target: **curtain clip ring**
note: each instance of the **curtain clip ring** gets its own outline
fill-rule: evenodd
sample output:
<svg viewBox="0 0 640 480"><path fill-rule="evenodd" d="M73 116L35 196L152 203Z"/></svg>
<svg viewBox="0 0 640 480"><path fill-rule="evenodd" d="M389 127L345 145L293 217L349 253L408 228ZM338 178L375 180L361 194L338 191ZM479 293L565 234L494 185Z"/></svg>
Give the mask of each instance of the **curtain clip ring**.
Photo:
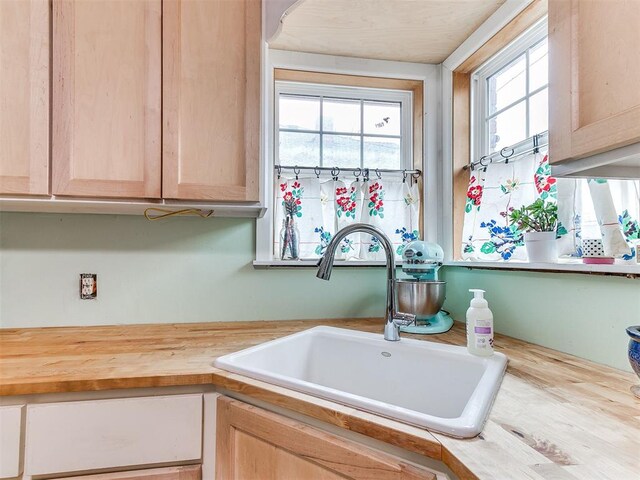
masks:
<svg viewBox="0 0 640 480"><path fill-rule="evenodd" d="M314 173L315 173L317 178L319 179L320 177L321 172L320 167L316 166L315 168L314 166Z"/></svg>
<svg viewBox="0 0 640 480"><path fill-rule="evenodd" d="M295 179L298 180L299 180L300 169L297 165L293 167L293 170L295 175Z"/></svg>
<svg viewBox="0 0 640 480"><path fill-rule="evenodd" d="M500 154L505 160L512 156L513 155L515 151L514 148L505 147L500 150ZM504 153L509 150L510 150L510 153L506 154Z"/></svg>

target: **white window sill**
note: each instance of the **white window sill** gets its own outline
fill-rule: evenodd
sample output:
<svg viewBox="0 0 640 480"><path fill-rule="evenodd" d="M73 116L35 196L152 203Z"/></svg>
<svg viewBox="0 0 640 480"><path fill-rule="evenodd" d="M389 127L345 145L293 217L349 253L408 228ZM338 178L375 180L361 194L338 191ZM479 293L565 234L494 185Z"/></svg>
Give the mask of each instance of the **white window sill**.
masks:
<svg viewBox="0 0 640 480"><path fill-rule="evenodd" d="M319 259L311 260L256 260L252 262L255 269L280 268L298 268L302 267L311 268L317 268L317 266ZM353 260L351 261L339 260L334 261L334 267L348 267L352 268L369 267L386 267L386 261L363 261ZM396 266L401 266L403 262L399 261L396 261Z"/></svg>
<svg viewBox="0 0 640 480"><path fill-rule="evenodd" d="M445 262L445 266L450 267L464 267L472 269L526 270L531 271L573 273L614 275L634 277L640 276L640 264L618 263L609 265L591 264L584 264L581 260L575 259L561 259L556 263L505 262L500 262L466 261L462 260Z"/></svg>

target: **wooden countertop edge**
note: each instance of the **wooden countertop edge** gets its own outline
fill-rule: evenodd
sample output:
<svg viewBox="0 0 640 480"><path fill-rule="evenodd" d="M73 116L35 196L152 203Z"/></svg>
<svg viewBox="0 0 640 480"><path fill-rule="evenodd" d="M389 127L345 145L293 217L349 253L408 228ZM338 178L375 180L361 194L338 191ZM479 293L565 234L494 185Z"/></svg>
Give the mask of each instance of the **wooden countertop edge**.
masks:
<svg viewBox="0 0 640 480"><path fill-rule="evenodd" d="M94 379L96 380L67 380L45 381L35 380L29 383L21 382L13 384L0 384L0 397L8 396L76 392L99 391L121 389L130 389L198 385L207 385L212 383L212 374L169 374L167 375L157 375Z"/></svg>

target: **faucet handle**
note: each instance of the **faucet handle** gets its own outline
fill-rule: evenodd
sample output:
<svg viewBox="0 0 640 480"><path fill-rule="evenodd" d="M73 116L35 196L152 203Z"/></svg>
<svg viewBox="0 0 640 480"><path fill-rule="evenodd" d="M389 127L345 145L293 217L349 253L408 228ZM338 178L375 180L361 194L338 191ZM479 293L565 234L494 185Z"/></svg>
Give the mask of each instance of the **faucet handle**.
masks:
<svg viewBox="0 0 640 480"><path fill-rule="evenodd" d="M393 315L393 323L397 326L408 326L415 323L416 319L416 314L402 313L398 312Z"/></svg>

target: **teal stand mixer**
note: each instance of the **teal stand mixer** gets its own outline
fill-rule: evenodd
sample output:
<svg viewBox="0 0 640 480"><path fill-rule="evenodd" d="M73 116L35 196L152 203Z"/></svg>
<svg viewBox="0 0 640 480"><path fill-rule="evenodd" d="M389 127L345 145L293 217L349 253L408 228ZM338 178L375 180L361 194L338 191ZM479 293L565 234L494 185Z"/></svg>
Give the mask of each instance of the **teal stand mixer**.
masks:
<svg viewBox="0 0 640 480"><path fill-rule="evenodd" d="M445 299L445 292L446 282L438 280L438 270L442 266L444 258L444 251L438 244L418 240L408 243L402 254L403 262L402 271L410 278L403 278L396 280L396 290L399 312L416 314L416 321L413 325L399 327L402 332L418 334L435 334L447 332L453 326L453 321L449 314L441 309Z"/></svg>

